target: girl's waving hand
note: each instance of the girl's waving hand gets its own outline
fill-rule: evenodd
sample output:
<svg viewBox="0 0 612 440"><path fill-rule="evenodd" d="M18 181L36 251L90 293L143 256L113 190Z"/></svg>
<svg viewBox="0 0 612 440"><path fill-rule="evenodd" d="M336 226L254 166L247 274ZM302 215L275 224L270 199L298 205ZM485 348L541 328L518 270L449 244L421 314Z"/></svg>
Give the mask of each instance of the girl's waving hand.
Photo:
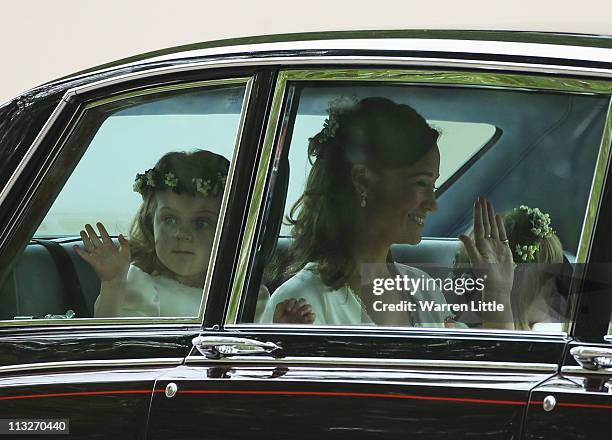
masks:
<svg viewBox="0 0 612 440"><path fill-rule="evenodd" d="M85 229L80 231L80 235L84 245L85 249L75 245L74 248L77 254L90 264L97 274L102 282L126 281L131 259L129 242L123 235L119 235L119 249L113 242L103 224L98 221L97 226L100 233L100 238L96 233L93 227L86 223Z"/></svg>

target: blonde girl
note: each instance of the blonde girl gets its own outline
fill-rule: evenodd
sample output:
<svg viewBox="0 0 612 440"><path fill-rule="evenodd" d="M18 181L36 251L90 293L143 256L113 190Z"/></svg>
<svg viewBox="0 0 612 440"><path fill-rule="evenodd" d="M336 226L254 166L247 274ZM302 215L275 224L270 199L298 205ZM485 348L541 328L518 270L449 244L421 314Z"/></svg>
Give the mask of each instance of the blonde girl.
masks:
<svg viewBox="0 0 612 440"><path fill-rule="evenodd" d="M564 298L557 290L556 276L560 271L564 258L562 243L551 226L550 216L539 209L523 205L501 215L504 223L513 257L516 266L511 299L515 330L550 330L561 331ZM460 267L470 262L465 249L461 249L456 256L457 267L456 273L461 272Z"/></svg>

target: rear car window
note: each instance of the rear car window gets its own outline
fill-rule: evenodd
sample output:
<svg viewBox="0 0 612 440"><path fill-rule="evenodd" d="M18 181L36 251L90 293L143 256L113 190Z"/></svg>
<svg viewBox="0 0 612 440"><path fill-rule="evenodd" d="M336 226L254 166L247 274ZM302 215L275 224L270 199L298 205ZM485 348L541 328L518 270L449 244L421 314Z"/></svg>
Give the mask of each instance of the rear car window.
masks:
<svg viewBox="0 0 612 440"><path fill-rule="evenodd" d="M0 288L0 318L5 319L152 318L197 320L205 300L204 285L213 252L213 243L222 222L222 207L236 146L239 142L245 113L250 77L183 84L126 93L86 104L62 149L57 164L48 173L56 180L66 179L61 188L46 184L51 194L59 192L43 218L29 220L40 223L31 241L13 263L11 271Z"/></svg>

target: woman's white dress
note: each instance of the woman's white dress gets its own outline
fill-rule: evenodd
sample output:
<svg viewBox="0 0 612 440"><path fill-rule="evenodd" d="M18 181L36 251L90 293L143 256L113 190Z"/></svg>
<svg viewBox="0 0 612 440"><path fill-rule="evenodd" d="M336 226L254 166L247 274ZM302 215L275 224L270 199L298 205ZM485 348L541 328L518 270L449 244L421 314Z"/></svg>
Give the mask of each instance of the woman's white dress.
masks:
<svg viewBox="0 0 612 440"><path fill-rule="evenodd" d="M260 319L260 323L272 323L276 305L285 300L292 298L298 299L302 298L312 306L312 310L315 315L314 325L374 325L373 321L368 315L349 286L344 286L339 289L335 290L324 283L321 279L317 269L317 264L311 262L279 287L272 295ZM416 307L416 312L407 312L412 314L412 318L417 327L444 327L445 321L453 318L453 313L446 311L431 311ZM418 290L411 297L412 302L429 301L439 304L446 304L445 298L441 291L435 289L426 291ZM416 278L431 278L428 274L416 268L399 264L395 264L396 268L401 276L405 275Z"/></svg>

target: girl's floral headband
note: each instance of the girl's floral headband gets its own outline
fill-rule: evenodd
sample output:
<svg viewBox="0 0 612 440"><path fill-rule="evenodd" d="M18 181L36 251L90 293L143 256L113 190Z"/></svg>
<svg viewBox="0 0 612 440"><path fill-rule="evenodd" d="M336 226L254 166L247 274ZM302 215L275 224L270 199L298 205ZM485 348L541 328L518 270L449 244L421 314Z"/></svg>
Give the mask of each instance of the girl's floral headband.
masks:
<svg viewBox="0 0 612 440"><path fill-rule="evenodd" d="M515 247L515 252L522 261L527 262L532 262L536 260L536 254L540 248L540 239L546 238L552 236L555 232L550 226L551 221L549 214L541 212L539 208L530 208L522 204L519 208L515 208L515 211L521 211L526 213L531 224L531 232L535 238L534 242L522 245L518 243Z"/></svg>
<svg viewBox="0 0 612 440"><path fill-rule="evenodd" d="M135 178L133 190L142 195L158 190L169 189L178 193L185 193L200 194L205 197L210 195L215 197L224 191L227 176L220 173L214 176L207 178L194 178L189 182L181 182L174 173L170 172L163 173L152 167L144 173L138 173Z"/></svg>

